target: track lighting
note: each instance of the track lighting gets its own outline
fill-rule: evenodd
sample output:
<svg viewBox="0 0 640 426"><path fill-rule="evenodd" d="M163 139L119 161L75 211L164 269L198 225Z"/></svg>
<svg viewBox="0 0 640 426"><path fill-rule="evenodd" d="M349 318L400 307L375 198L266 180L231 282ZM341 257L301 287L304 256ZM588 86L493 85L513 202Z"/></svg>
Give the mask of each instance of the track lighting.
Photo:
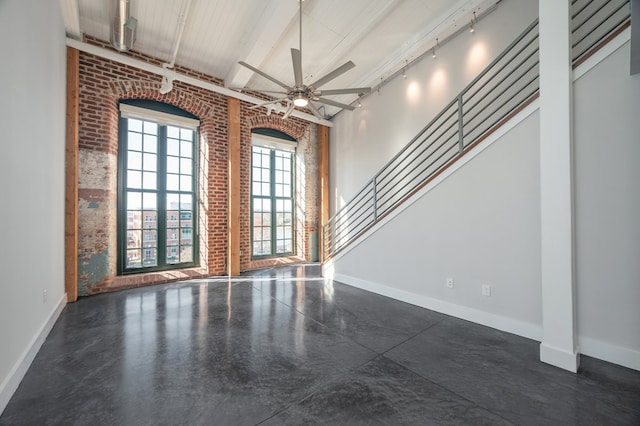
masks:
<svg viewBox="0 0 640 426"><path fill-rule="evenodd" d="M474 25L477 20L476 13L474 10L473 14L473 18L471 19L469 31L473 34L475 32L475 28Z"/></svg>
<svg viewBox="0 0 640 426"><path fill-rule="evenodd" d="M437 55L436 54L436 48L439 48L439 40L440 39L436 38L436 43L432 48L432 58L435 59L436 59Z"/></svg>
<svg viewBox="0 0 640 426"><path fill-rule="evenodd" d="M359 97L357 103L357 107L360 108L362 107L361 98L362 97Z"/></svg>

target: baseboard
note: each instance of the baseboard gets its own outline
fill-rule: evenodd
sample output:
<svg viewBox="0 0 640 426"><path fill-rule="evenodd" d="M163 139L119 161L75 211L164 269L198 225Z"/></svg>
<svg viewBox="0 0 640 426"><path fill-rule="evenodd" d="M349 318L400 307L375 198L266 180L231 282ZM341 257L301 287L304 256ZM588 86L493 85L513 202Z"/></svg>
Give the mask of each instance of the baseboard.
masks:
<svg viewBox="0 0 640 426"><path fill-rule="evenodd" d="M537 341L541 341L542 333L541 326L475 309L406 291L342 274L336 272L332 277L336 281L407 303L465 320Z"/></svg>
<svg viewBox="0 0 640 426"><path fill-rule="evenodd" d="M50 314L46 322L42 325L12 369L7 377L0 386L0 415L1 415L15 392L45 340L61 313L67 302L67 294L64 293Z"/></svg>
<svg viewBox="0 0 640 426"><path fill-rule="evenodd" d="M566 370L575 373L578 371L579 363L579 354L576 350L568 351L555 347L551 346L543 342L540 345L540 360L546 363Z"/></svg>
<svg viewBox="0 0 640 426"><path fill-rule="evenodd" d="M604 342L588 338L578 336L578 340L579 352L585 355L636 370L640 371L640 352L627 348L609 344Z"/></svg>

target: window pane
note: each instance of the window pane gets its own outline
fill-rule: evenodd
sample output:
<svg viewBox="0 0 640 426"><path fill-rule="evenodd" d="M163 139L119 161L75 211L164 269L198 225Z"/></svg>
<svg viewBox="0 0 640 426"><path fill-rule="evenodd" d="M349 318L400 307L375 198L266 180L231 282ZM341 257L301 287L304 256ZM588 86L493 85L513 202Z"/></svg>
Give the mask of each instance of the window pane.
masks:
<svg viewBox="0 0 640 426"><path fill-rule="evenodd" d="M180 175L180 190L183 191L191 191L192 189L192 176L188 175Z"/></svg>
<svg viewBox="0 0 640 426"><path fill-rule="evenodd" d="M268 183L264 183L260 185L262 186L261 187L262 195L269 196L271 191L270 190L270 186Z"/></svg>
<svg viewBox="0 0 640 426"><path fill-rule="evenodd" d="M143 198L143 208L146 210L157 210L157 195L154 193L144 193Z"/></svg>
<svg viewBox="0 0 640 426"><path fill-rule="evenodd" d="M157 171L157 157L155 154L151 154L145 153L143 157L144 163L144 170L147 171Z"/></svg>
<svg viewBox="0 0 640 426"><path fill-rule="evenodd" d="M158 126L156 123L145 121L144 124L144 133L150 134L153 135L157 135L157 130Z"/></svg>
<svg viewBox="0 0 640 426"><path fill-rule="evenodd" d="M175 246L168 246L166 251L167 255L166 259L167 263L172 264L178 263L180 262L179 253L179 247Z"/></svg>
<svg viewBox="0 0 640 426"><path fill-rule="evenodd" d="M126 261L127 268L137 268L142 266L141 257L141 251L140 249L137 249L133 250L127 250L127 263Z"/></svg>
<svg viewBox="0 0 640 426"><path fill-rule="evenodd" d="M137 210L142 208L142 193L138 192L134 192L128 191L127 194L127 209L130 210Z"/></svg>
<svg viewBox="0 0 640 426"><path fill-rule="evenodd" d="M193 130L187 129L182 128L181 130L180 128L180 138L182 139L189 140L193 140Z"/></svg>
<svg viewBox="0 0 640 426"><path fill-rule="evenodd" d="M143 172L143 189L153 190L156 189L157 183L157 174L154 172Z"/></svg>
<svg viewBox="0 0 640 426"><path fill-rule="evenodd" d="M155 136L145 134L144 137L144 151L147 152L152 153L156 153L157 151L157 137Z"/></svg>
<svg viewBox="0 0 640 426"><path fill-rule="evenodd" d="M179 232L179 228L168 228L166 237L168 246L169 245L175 245L179 243L179 237L178 239Z"/></svg>
<svg viewBox="0 0 640 426"><path fill-rule="evenodd" d="M180 198L179 194L167 194L166 199L166 207L169 209L176 210L180 208L179 205Z"/></svg>
<svg viewBox="0 0 640 426"><path fill-rule="evenodd" d="M191 244L192 242L192 228L188 227L183 227L181 228L181 232L180 243L183 244Z"/></svg>
<svg viewBox="0 0 640 426"><path fill-rule="evenodd" d="M142 231L140 230L130 230L132 231L127 231L127 248L140 248L141 246L141 235Z"/></svg>
<svg viewBox="0 0 640 426"><path fill-rule="evenodd" d="M165 170L169 173L179 173L179 169L180 165L178 157L169 156L168 158L167 156L167 170Z"/></svg>
<svg viewBox="0 0 640 426"><path fill-rule="evenodd" d="M173 174L167 174L166 183L166 189L172 191L178 191L179 189L179 175Z"/></svg>
<svg viewBox="0 0 640 426"><path fill-rule="evenodd" d="M151 244L155 246L156 245L157 237L157 231L155 230L145 230L143 233L143 239L145 246L145 247Z"/></svg>
<svg viewBox="0 0 640 426"><path fill-rule="evenodd" d="M141 188L142 186L142 176L141 172L135 171L128 171L127 174L127 187L132 188Z"/></svg>
<svg viewBox="0 0 640 426"><path fill-rule="evenodd" d="M180 145L181 147L180 151L180 155L183 157L191 158L192 156L192 152L193 146L191 142L189 141L181 141Z"/></svg>
<svg viewBox="0 0 640 426"><path fill-rule="evenodd" d="M142 168L142 157L140 153L139 152L129 151L127 157L127 169L141 170Z"/></svg>
<svg viewBox="0 0 640 426"><path fill-rule="evenodd" d="M192 175L192 160L190 159L183 158L181 159L180 160L180 173L186 175Z"/></svg>
<svg viewBox="0 0 640 426"><path fill-rule="evenodd" d="M128 150L142 151L142 135L139 133L132 132L128 132Z"/></svg>
<svg viewBox="0 0 640 426"><path fill-rule="evenodd" d="M140 120L128 118L128 129L133 131L142 132L142 121Z"/></svg>
<svg viewBox="0 0 640 426"><path fill-rule="evenodd" d="M178 139L180 136L180 129L177 127L171 126L167 126L167 135L169 138L173 138Z"/></svg>
<svg viewBox="0 0 640 426"><path fill-rule="evenodd" d="M179 141L174 139L168 139L167 142L167 155L178 156L180 155L179 146Z"/></svg>
<svg viewBox="0 0 640 426"><path fill-rule="evenodd" d="M190 210L192 207L193 203L193 199L192 195L188 194L181 194L180 197L180 209L183 210Z"/></svg>
<svg viewBox="0 0 640 426"><path fill-rule="evenodd" d="M143 254L142 263L143 266L157 266L157 251L155 247L148 247L150 248L145 248L142 250Z"/></svg>

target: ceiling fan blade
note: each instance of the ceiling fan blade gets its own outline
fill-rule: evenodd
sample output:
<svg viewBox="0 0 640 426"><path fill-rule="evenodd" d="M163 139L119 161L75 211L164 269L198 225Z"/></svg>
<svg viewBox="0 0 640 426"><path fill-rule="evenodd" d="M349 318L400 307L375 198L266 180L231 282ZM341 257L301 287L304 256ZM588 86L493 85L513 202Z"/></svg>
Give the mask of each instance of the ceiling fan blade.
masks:
<svg viewBox="0 0 640 426"><path fill-rule="evenodd" d="M285 84L254 67L240 60L239 64L251 70L269 80L279 85L284 88L288 91L292 89L291 88Z"/></svg>
<svg viewBox="0 0 640 426"><path fill-rule="evenodd" d="M259 108L260 107L272 104L275 104L288 99L289 98L285 97L284 98L272 100L272 101L262 103L254 105L249 108L250 110Z"/></svg>
<svg viewBox="0 0 640 426"><path fill-rule="evenodd" d="M291 51L293 66L295 85L297 87L303 86L303 76L301 58L301 51L292 47Z"/></svg>
<svg viewBox="0 0 640 426"><path fill-rule="evenodd" d="M316 101L324 104L334 106L339 108L346 109L352 111L356 108L353 106L341 103L329 99L323 98L318 98Z"/></svg>
<svg viewBox="0 0 640 426"><path fill-rule="evenodd" d="M360 88L351 88L341 89L325 90L321 90L320 96L330 95L351 94L367 94L371 92L371 88L367 87L362 87Z"/></svg>
<svg viewBox="0 0 640 426"><path fill-rule="evenodd" d="M317 108L310 102L309 102L307 106L318 119L323 120L324 120L324 118Z"/></svg>
<svg viewBox="0 0 640 426"><path fill-rule="evenodd" d="M288 109L283 116L282 119L285 119L289 117L294 110L295 109L295 105L292 103L289 107Z"/></svg>
<svg viewBox="0 0 640 426"><path fill-rule="evenodd" d="M257 88L255 89L244 87L243 88L229 87L230 90L233 90L243 92L254 92L267 93L280 94L284 95L288 93L288 92L283 91L265 90L259 89Z"/></svg>
<svg viewBox="0 0 640 426"><path fill-rule="evenodd" d="M315 88L318 88L325 84L334 79L345 72L355 67L355 64L351 61L349 61L344 64L318 80L310 85Z"/></svg>

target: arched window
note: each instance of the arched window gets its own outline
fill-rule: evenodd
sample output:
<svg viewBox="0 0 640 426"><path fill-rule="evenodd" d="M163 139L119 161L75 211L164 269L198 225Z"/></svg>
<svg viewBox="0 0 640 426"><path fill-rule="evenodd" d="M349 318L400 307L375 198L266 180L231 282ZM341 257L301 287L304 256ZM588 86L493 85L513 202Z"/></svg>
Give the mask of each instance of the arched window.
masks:
<svg viewBox="0 0 640 426"><path fill-rule="evenodd" d="M195 116L174 106L147 100L127 100L120 102L118 179L118 270L120 274L136 273L196 266L198 261L197 214L197 146L199 121Z"/></svg>
<svg viewBox="0 0 640 426"><path fill-rule="evenodd" d="M271 257L288 256L294 253L295 218L294 191L294 171L296 140L287 135L274 129L253 129L252 134L252 158L251 197L252 225L251 229L252 247L252 259Z"/></svg>

